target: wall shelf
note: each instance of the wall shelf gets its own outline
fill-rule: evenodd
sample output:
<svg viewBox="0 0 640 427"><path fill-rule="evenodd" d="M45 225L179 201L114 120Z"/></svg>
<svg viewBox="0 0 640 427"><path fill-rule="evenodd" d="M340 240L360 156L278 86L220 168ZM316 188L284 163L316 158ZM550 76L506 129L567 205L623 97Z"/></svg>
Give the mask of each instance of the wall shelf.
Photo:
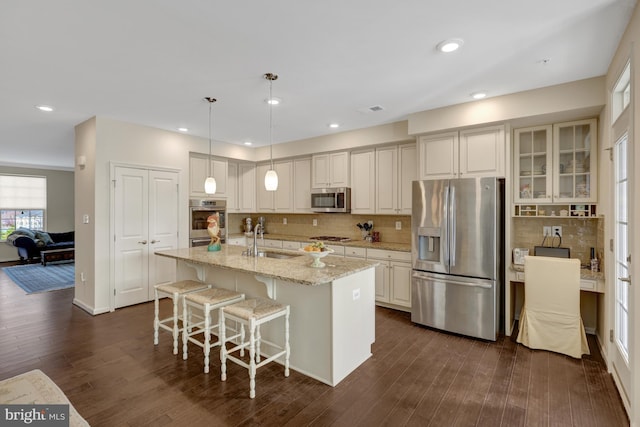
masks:
<svg viewBox="0 0 640 427"><path fill-rule="evenodd" d="M512 214L515 217L537 217L560 218L595 218L597 215L597 204L514 204Z"/></svg>

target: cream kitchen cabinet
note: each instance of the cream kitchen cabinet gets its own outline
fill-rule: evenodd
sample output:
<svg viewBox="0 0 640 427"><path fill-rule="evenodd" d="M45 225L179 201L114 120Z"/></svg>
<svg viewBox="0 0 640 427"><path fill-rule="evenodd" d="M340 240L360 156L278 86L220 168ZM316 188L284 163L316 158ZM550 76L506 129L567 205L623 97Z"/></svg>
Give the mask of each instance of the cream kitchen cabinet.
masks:
<svg viewBox="0 0 640 427"><path fill-rule="evenodd" d="M266 173L271 167L269 163L265 164L260 164L256 166L256 212L270 212L274 211L274 192L265 190L264 179Z"/></svg>
<svg viewBox="0 0 640 427"><path fill-rule="evenodd" d="M389 304L394 307L409 311L411 306L411 253L407 252L393 251L374 249L367 249L367 259L379 261L380 263L376 268L376 281L375 285L376 301L383 304L381 305Z"/></svg>
<svg viewBox="0 0 640 427"><path fill-rule="evenodd" d="M597 119L589 119L578 121L554 124L553 129L554 134L553 141L553 194L554 202L564 203L581 202L597 202L597 170L598 164L597 153Z"/></svg>
<svg viewBox="0 0 640 427"><path fill-rule="evenodd" d="M245 236L235 236L237 237L228 238L226 242L226 244L236 246L241 246L246 247L247 245L247 237Z"/></svg>
<svg viewBox="0 0 640 427"><path fill-rule="evenodd" d="M284 249L293 250L297 250L301 248L304 244L300 242L294 241L282 241L282 248Z"/></svg>
<svg viewBox="0 0 640 427"><path fill-rule="evenodd" d="M505 134L503 125L498 125L432 135L419 136L418 145L418 177L423 180L490 176L505 177Z"/></svg>
<svg viewBox="0 0 640 427"><path fill-rule="evenodd" d="M351 153L351 213L354 214L375 214L375 200L376 196L375 179L375 164L376 154L375 150L367 150L365 151L357 151Z"/></svg>
<svg viewBox="0 0 640 427"><path fill-rule="evenodd" d="M283 241L281 240L262 238L258 237L257 242L258 246L263 248L267 248L282 249L283 247Z"/></svg>
<svg viewBox="0 0 640 427"><path fill-rule="evenodd" d="M349 246L345 246L344 251L344 255L345 257L354 258L366 258L367 254L367 252L366 248L357 247Z"/></svg>
<svg viewBox="0 0 640 427"><path fill-rule="evenodd" d="M274 208L275 212L281 212L288 213L294 211L294 202L293 161L285 161L283 162L274 162L274 169L278 176L278 187L274 194Z"/></svg>
<svg viewBox="0 0 640 427"><path fill-rule="evenodd" d="M514 130L514 200L518 203L532 203L534 199L539 202L550 202L552 198L552 143L551 139L552 125L518 129Z"/></svg>
<svg viewBox="0 0 640 427"><path fill-rule="evenodd" d="M257 212L293 212L293 166L293 161L285 161L283 162L274 162L273 167L278 176L278 187L276 191L266 191L264 184L264 177L266 173L270 168L269 163L256 166L256 188Z"/></svg>
<svg viewBox="0 0 640 427"><path fill-rule="evenodd" d="M375 179L375 214L402 214L411 215L412 207L412 181L417 179L417 163L416 156L417 152L416 143L395 146L376 148ZM353 183L355 178L351 178Z"/></svg>
<svg viewBox="0 0 640 427"><path fill-rule="evenodd" d="M293 211L296 213L311 213L311 158L303 158L293 160L293 196L294 200Z"/></svg>
<svg viewBox="0 0 640 427"><path fill-rule="evenodd" d="M227 212L232 213L246 213L255 212L256 200L256 174L255 165L251 163L228 162L228 170L227 201Z"/></svg>
<svg viewBox="0 0 640 427"><path fill-rule="evenodd" d="M596 119L585 120L519 129L514 130L514 203L519 204L534 204L565 203L569 205L573 203L597 203L597 124Z"/></svg>
<svg viewBox="0 0 640 427"><path fill-rule="evenodd" d="M343 187L349 187L349 168L350 164L349 157L349 152L337 152L333 153L319 154L312 156L312 188Z"/></svg>
<svg viewBox="0 0 640 427"><path fill-rule="evenodd" d="M211 157L211 166L209 166L209 156L190 152L190 197L227 198L227 183L228 177L227 164L227 160L222 158ZM211 167L211 172L216 181L217 187L215 195L207 195L204 190L204 183L209 173L209 167Z"/></svg>

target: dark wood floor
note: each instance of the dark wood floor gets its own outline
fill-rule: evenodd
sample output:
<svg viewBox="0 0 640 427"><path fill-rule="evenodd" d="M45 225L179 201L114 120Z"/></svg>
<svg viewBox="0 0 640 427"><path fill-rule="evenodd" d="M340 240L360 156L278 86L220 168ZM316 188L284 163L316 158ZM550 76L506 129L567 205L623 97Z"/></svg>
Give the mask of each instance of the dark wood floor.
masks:
<svg viewBox="0 0 640 427"><path fill-rule="evenodd" d="M411 324L408 314L381 308L376 308L376 339L372 357L336 387L332 388L293 371L289 378L283 378L281 365L271 364L257 371L257 399L249 400L247 371L233 364L228 364L228 381L219 381L219 359L212 356L211 374L202 374L203 360L195 346L190 354L198 354L187 361L172 355L169 335L164 333L157 348L152 343L153 303L143 304L94 317L72 305L73 289L27 296L0 271L0 380L38 367L54 380L92 426L238 426L261 425L369 426L376 425L401 426L629 426L626 415L612 380L597 355L578 360L548 352L530 350L505 337L491 343L438 332ZM162 312L170 313L168 301L163 301Z"/></svg>

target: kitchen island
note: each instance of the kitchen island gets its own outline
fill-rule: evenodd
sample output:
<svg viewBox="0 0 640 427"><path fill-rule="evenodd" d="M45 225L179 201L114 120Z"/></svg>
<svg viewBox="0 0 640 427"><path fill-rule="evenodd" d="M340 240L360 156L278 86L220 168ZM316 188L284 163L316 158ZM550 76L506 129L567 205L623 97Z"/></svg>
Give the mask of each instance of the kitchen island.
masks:
<svg viewBox="0 0 640 427"><path fill-rule="evenodd" d="M309 267L313 260L301 252L277 250L277 253L294 256L290 258L249 257L242 255L243 247L223 245L220 252L208 252L206 247L198 247L160 251L156 255L176 259L178 280L190 279L203 281L217 287L229 289L244 293L247 297L271 298L282 304L289 304L291 308L290 323L290 368L332 386L336 385L371 356L371 346L375 339L375 262L328 255L323 260L327 267L321 268ZM276 321L261 328L262 336L268 341L283 342L283 326Z"/></svg>

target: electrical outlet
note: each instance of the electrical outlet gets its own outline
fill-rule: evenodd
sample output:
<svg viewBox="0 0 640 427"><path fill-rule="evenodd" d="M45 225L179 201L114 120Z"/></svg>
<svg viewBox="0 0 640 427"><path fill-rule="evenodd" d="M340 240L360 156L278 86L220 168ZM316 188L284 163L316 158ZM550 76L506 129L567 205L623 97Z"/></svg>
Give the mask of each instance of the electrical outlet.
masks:
<svg viewBox="0 0 640 427"><path fill-rule="evenodd" d="M396 221L395 224L395 228L396 230L400 230L402 229L402 225L401 221Z"/></svg>
<svg viewBox="0 0 640 427"><path fill-rule="evenodd" d="M312 224L313 226L317 226L318 224L317 219L313 219Z"/></svg>
<svg viewBox="0 0 640 427"><path fill-rule="evenodd" d="M359 288L352 290L353 294L353 299L354 301L359 299L360 297L360 288Z"/></svg>
<svg viewBox="0 0 640 427"><path fill-rule="evenodd" d="M543 226L543 237L553 236L552 235L552 227L550 226Z"/></svg>
<svg viewBox="0 0 640 427"><path fill-rule="evenodd" d="M562 226L552 226L552 237L553 237L557 236L562 237Z"/></svg>
<svg viewBox="0 0 640 427"><path fill-rule="evenodd" d="M283 225L287 225L287 218L283 218L282 223Z"/></svg>

